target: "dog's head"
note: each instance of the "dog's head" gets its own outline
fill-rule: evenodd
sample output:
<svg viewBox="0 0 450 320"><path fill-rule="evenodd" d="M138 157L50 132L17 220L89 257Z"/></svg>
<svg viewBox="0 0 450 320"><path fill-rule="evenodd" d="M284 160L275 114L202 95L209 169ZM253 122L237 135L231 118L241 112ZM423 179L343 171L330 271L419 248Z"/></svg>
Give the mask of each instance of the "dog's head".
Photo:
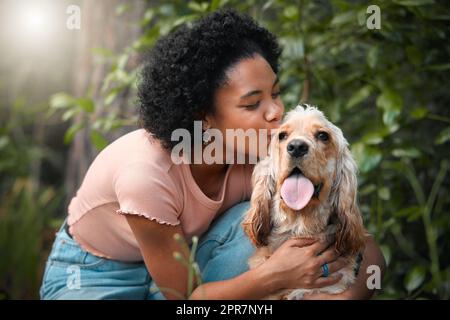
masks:
<svg viewBox="0 0 450 320"><path fill-rule="evenodd" d="M318 108L307 106L299 106L287 114L281 126L271 141L269 156L260 162L255 168L253 175L253 190L250 209L244 222L244 227L247 234L256 246L265 245L271 229L271 211L288 222L297 219L301 219L305 227L313 226L321 229L325 228L331 216L335 215L337 221L336 246L339 251L351 254L356 253L362 246L364 239L364 230L362 220L357 203L357 167L348 148L348 144L340 129L329 121Z"/></svg>

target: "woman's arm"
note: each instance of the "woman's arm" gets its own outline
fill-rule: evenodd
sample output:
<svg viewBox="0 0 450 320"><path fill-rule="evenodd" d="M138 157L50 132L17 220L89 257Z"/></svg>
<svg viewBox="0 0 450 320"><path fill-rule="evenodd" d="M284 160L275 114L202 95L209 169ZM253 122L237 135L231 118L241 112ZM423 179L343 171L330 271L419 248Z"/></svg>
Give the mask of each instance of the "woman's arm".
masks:
<svg viewBox="0 0 450 320"><path fill-rule="evenodd" d="M372 236L368 236L365 243L366 245L363 255L363 259L359 271L356 281L353 285L341 294L326 294L322 293L305 295L304 299L309 300L344 299L370 299L375 292L375 289L369 289L367 286L367 279L372 275L367 273L367 268L371 265L379 266L381 273L381 278L383 278L386 267L386 263L383 255L379 247Z"/></svg>
<svg viewBox="0 0 450 320"><path fill-rule="evenodd" d="M162 224L148 219L147 218L134 215L126 215L126 219L132 230L137 240L148 271L157 285L161 289L161 293L168 299L179 299L187 296L187 289L188 273L187 268L174 258L173 253L176 251L183 253L183 249L173 237L177 233L184 236L180 225L174 226ZM169 288L169 290L164 290L164 288Z"/></svg>
<svg viewBox="0 0 450 320"><path fill-rule="evenodd" d="M284 288L308 287L312 288L332 285L341 279L335 277L321 278L318 273L323 262L336 260L337 254L334 249L327 249L320 257L316 255L326 249L329 244L308 239L292 239L287 241L266 261L258 267L229 280L205 283L197 287L190 296L191 299L260 299ZM173 252L183 250L172 237L177 233L183 236L181 227L160 224L143 217L127 215L127 220L138 242L147 268L156 284L167 299L179 299L187 296L187 283L188 275L186 267L174 259ZM170 288L169 291L162 288ZM174 290L179 294L173 294Z"/></svg>
<svg viewBox="0 0 450 320"><path fill-rule="evenodd" d="M339 274L325 278L320 277L320 266L326 261L335 261L334 267L339 268L345 266L345 260L341 258L335 260L338 256L334 248L330 248L324 251L330 244L309 239L291 239L282 244L269 259L256 268L248 271L234 278L229 280L206 283L198 287L191 296L192 299L261 299L270 295L282 289L291 289L300 287L307 288L312 288L328 286L335 284L341 279L341 275ZM319 257L316 255L321 252L323 254Z"/></svg>
<svg viewBox="0 0 450 320"><path fill-rule="evenodd" d="M256 268L248 271L234 278L228 280L205 283L199 286L195 289L189 299L199 300L197 299L206 300L204 299L213 300L219 299L224 300L255 300L264 298L277 290L278 286L277 280L263 269Z"/></svg>
<svg viewBox="0 0 450 320"><path fill-rule="evenodd" d="M184 235L180 226L172 226L160 224L142 217L127 215L127 220L140 246L147 268L151 274L153 279L159 288L161 288L161 293L168 299L179 299L183 297L187 298L187 283L188 279L187 268L173 258L173 251L183 251L173 237L176 233ZM237 277L230 280L206 283L196 288L191 295L190 299L258 299L268 295L277 289L277 283L275 278L266 272L264 268L258 268L244 273ZM162 288L170 288L168 291Z"/></svg>

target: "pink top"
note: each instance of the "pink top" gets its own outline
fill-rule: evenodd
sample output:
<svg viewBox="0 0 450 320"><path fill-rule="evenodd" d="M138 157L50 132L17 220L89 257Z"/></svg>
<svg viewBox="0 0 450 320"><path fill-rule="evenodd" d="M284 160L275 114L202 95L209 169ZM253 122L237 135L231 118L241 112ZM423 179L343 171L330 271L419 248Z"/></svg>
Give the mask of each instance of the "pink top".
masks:
<svg viewBox="0 0 450 320"><path fill-rule="evenodd" d="M68 217L69 231L75 240L87 251L98 256L124 261L143 261L137 241L123 214L139 215L163 224L174 225L180 224L188 243L194 235L199 236L205 232L214 218L235 204L249 199L251 192L251 175L254 165L229 165L218 200L212 200L205 195L196 183L187 164L176 165L172 162L169 151L162 148L158 140L142 128L121 136L100 152L89 168L80 187L68 206Z"/></svg>

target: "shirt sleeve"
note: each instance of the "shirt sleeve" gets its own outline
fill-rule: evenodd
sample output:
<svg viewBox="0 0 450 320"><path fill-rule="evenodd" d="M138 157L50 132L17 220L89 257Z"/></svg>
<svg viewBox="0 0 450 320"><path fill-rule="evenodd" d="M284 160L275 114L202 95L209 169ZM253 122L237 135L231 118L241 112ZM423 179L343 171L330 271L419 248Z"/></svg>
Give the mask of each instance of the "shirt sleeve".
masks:
<svg viewBox="0 0 450 320"><path fill-rule="evenodd" d="M120 207L116 212L120 214L128 214L142 216L146 218L162 224L172 225L176 225L180 224L179 216L181 212L181 198L177 191L175 184L167 172L156 165L140 162L125 165L118 169L114 177L114 188Z"/></svg>

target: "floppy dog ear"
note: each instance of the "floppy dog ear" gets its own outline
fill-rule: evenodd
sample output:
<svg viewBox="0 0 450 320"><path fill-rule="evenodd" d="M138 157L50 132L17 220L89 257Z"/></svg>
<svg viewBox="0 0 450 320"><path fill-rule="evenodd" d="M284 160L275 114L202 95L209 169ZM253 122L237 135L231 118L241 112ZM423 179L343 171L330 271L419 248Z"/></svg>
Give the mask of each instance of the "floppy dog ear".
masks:
<svg viewBox="0 0 450 320"><path fill-rule="evenodd" d="M252 181L253 189L250 203L250 207L242 223L245 232L253 244L258 247L267 245L267 238L271 230L270 211L271 201L274 193L275 185L275 179L272 164L272 159L267 157L255 166L252 176Z"/></svg>
<svg viewBox="0 0 450 320"><path fill-rule="evenodd" d="M337 161L337 169L334 183L331 190L332 200L332 206L337 219L336 244L336 248L338 252L353 255L357 254L364 246L366 231L363 225L362 217L357 202L357 166L347 146L347 142L343 138L344 144L341 150L341 155Z"/></svg>

